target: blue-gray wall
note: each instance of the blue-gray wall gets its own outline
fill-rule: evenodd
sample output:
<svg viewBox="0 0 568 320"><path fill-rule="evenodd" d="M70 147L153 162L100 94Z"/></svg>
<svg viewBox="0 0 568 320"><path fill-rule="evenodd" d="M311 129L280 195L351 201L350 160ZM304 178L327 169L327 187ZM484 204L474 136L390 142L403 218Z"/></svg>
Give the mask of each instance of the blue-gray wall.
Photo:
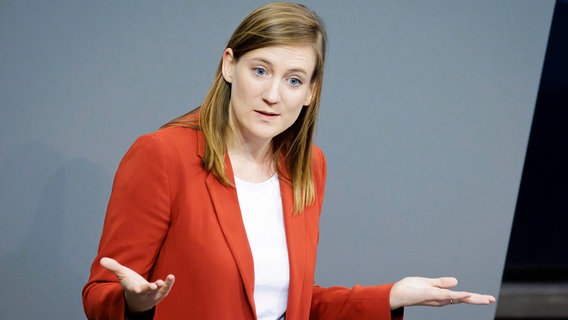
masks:
<svg viewBox="0 0 568 320"><path fill-rule="evenodd" d="M328 157L329 173L316 279L322 285L374 284L394 281L406 275L455 275L461 279L459 289L498 293L554 1L452 1L307 1L325 20L331 40L317 140ZM248 12L264 2L206 1L9 1L0 1L0 284L0 318L5 319L83 319L80 293L96 251L113 175L123 153L138 135L154 130L167 121L198 105L208 88L225 43L233 29ZM495 307L459 306L441 308L407 308L408 319L492 319Z"/></svg>

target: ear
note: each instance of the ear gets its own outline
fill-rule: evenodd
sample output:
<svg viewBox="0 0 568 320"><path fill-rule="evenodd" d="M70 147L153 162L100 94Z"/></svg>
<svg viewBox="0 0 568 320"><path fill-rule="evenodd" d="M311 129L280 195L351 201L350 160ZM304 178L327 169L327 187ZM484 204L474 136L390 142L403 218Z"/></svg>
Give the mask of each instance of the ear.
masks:
<svg viewBox="0 0 568 320"><path fill-rule="evenodd" d="M232 79L233 75L234 65L236 62L234 58L233 51L231 48L226 48L224 52L223 51L222 62L222 73L223 77L228 83L232 83Z"/></svg>

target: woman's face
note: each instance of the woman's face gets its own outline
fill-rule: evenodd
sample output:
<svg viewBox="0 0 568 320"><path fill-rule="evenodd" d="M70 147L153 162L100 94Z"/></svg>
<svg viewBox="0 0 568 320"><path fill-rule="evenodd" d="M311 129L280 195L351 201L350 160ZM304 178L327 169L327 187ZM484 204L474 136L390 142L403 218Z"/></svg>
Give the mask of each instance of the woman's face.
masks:
<svg viewBox="0 0 568 320"><path fill-rule="evenodd" d="M238 138L245 143L261 143L269 141L292 125L298 117L303 106L309 105L312 97L312 86L310 82L315 66L316 57L312 46L280 46L257 49L243 55L236 61L230 48L226 49L223 55L223 78L231 84L230 113Z"/></svg>

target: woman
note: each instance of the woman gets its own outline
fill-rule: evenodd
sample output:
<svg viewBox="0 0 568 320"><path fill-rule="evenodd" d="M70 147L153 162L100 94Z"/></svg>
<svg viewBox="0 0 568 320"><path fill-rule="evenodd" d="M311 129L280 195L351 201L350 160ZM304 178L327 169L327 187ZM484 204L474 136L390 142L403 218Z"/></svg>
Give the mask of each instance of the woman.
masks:
<svg viewBox="0 0 568 320"><path fill-rule="evenodd" d="M319 228L318 224L323 200L326 172L325 159L320 149L311 144L320 101L326 46L326 32L320 19L305 6L288 3L272 3L259 8L247 16L236 29L225 49L211 89L199 108L171 122L156 132L140 137L124 156L116 174L97 257L92 267L90 279L83 289L83 301L86 314L91 319L153 318L158 319L318 319L381 319L402 318L402 307L413 305L445 305L455 303L489 304L495 300L490 296L447 290L458 283L454 278L406 278L394 284L368 287L363 286L322 288L313 285Z"/></svg>

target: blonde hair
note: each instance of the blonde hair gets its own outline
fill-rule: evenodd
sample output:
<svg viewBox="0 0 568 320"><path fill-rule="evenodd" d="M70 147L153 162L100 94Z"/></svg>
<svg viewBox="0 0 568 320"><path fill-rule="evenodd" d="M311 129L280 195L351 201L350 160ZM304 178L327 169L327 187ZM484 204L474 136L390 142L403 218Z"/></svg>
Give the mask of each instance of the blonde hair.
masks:
<svg viewBox="0 0 568 320"><path fill-rule="evenodd" d="M302 108L300 115L293 125L272 139L272 161L276 164L279 175L292 186L294 195L294 213L298 214L315 200L315 190L311 167L312 154L312 141L320 102L327 38L323 22L315 13L303 5L283 2L276 2L259 7L243 19L228 41L227 48L231 48L236 61L245 54L253 50L274 46L313 45L316 57L316 63L311 79L312 99L310 104ZM229 117L229 103L231 95L231 86L222 77L222 61L221 59L212 85L201 106L188 114L199 113L199 119L185 115L172 121L164 126L184 126L202 130L206 138L206 142L203 163L206 170L213 173L223 184L230 185L225 169L226 138L231 131ZM286 171L291 176L284 176Z"/></svg>

